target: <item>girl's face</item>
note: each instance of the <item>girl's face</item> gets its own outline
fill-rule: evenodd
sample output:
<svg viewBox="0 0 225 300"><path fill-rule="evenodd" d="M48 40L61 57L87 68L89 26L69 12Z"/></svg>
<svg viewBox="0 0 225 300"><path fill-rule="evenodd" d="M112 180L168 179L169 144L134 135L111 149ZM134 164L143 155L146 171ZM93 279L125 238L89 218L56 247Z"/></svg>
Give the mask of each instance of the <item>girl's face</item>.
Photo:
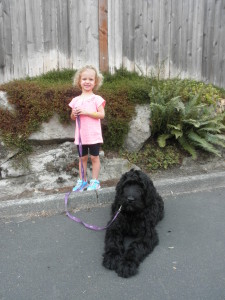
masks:
<svg viewBox="0 0 225 300"><path fill-rule="evenodd" d="M87 69L81 73L80 81L80 85L82 89L83 92L88 92L92 91L95 86L96 82L95 81L96 74L94 70L90 69Z"/></svg>

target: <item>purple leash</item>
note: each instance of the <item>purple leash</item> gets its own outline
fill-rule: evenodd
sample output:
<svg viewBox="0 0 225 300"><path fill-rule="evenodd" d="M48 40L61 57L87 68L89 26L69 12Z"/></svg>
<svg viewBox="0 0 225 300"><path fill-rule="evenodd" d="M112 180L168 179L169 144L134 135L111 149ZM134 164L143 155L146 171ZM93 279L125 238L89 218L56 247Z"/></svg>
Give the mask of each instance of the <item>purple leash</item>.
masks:
<svg viewBox="0 0 225 300"><path fill-rule="evenodd" d="M71 192L67 192L65 196L65 205L66 215L72 220L83 225L87 228L95 231L99 231L107 229L115 220L120 212L122 207L122 204L112 219L108 224L107 226L101 227L94 225L88 224L84 222L80 219L74 216L69 213L67 207L69 195L71 194Z"/></svg>
<svg viewBox="0 0 225 300"><path fill-rule="evenodd" d="M67 192L65 196L65 207L66 215L72 220L83 225L87 228L95 231L99 231L107 229L110 225L114 222L121 210L122 206L120 206L119 210L118 210L113 218L108 224L107 226L101 227L94 225L88 224L84 222L80 219L74 216L69 213L67 208L68 204L68 199L71 192ZM77 116L77 119L79 131L79 148L80 156L82 157L82 145L80 130L80 116ZM84 170L82 160L82 158L81 159L81 166L82 180L84 180ZM79 190L76 191L79 192Z"/></svg>
<svg viewBox="0 0 225 300"><path fill-rule="evenodd" d="M80 157L81 165L81 170L82 180L84 180L84 171L82 159L82 144L80 130L81 126L80 121L80 116L77 116L77 120L79 132L79 151L81 158Z"/></svg>

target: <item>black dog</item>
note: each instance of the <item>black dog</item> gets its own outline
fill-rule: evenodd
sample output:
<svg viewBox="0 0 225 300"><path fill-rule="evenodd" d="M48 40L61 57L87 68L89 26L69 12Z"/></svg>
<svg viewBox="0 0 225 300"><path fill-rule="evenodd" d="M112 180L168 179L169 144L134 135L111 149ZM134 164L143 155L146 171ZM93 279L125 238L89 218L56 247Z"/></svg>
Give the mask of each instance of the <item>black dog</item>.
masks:
<svg viewBox="0 0 225 300"><path fill-rule="evenodd" d="M105 251L103 255L103 266L111 270L115 270L119 276L127 278L136 274L139 266L146 256L152 252L154 248L158 243L158 236L155 227L158 221L162 220L164 213L164 203L161 197L157 192L151 179L143 172L132 169L130 171L122 175L122 176L116 187L116 194L114 202L112 205L112 217L122 204L121 212L111 226L107 229L105 239ZM126 248L125 246L125 237L136 237Z"/></svg>

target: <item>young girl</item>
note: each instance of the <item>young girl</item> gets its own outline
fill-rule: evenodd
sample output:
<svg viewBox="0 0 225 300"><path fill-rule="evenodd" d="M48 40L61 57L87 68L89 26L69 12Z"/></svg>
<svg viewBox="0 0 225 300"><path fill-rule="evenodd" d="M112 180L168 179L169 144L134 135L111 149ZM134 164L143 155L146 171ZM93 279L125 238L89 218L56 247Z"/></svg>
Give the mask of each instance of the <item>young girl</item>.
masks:
<svg viewBox="0 0 225 300"><path fill-rule="evenodd" d="M100 188L100 183L98 179L100 169L99 148L103 140L101 128L101 119L103 119L105 115L104 106L105 108L105 101L101 96L95 95L93 91L98 89L102 83L103 76L92 66L85 66L76 72L74 79L74 85L79 87L82 91L82 95L73 98L69 105L72 109L71 114L71 119L76 120L75 135L75 143L77 147L79 155L79 173L80 177L72 191L82 191L86 188L89 190L95 190ZM86 176L88 156L88 149L90 153L92 165L92 178L89 185L88 184ZM79 150L79 135L80 133L82 148L82 154ZM82 179L81 160L82 160L84 174ZM78 123L78 117L79 115L80 122Z"/></svg>

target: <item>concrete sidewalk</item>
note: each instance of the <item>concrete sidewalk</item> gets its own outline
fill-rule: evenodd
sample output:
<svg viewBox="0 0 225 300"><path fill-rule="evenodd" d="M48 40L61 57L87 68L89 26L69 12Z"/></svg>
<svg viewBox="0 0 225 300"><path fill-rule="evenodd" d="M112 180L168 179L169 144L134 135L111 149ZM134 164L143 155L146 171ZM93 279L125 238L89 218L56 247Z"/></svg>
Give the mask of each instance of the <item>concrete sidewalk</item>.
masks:
<svg viewBox="0 0 225 300"><path fill-rule="evenodd" d="M65 206L64 202L65 194L54 194L50 195L33 198L4 201L0 202L0 219L5 220L20 217L28 218L37 215L51 215L65 213ZM160 194L163 196L174 194L186 193L211 189L225 186L225 172L217 172L204 175L189 176L183 177L179 177L168 179L155 180L154 184ZM84 192L80 193L71 193L68 204L68 209L78 210L85 208L99 206L106 204L110 204L113 200L115 195L115 187L108 188L104 188L97 191Z"/></svg>

